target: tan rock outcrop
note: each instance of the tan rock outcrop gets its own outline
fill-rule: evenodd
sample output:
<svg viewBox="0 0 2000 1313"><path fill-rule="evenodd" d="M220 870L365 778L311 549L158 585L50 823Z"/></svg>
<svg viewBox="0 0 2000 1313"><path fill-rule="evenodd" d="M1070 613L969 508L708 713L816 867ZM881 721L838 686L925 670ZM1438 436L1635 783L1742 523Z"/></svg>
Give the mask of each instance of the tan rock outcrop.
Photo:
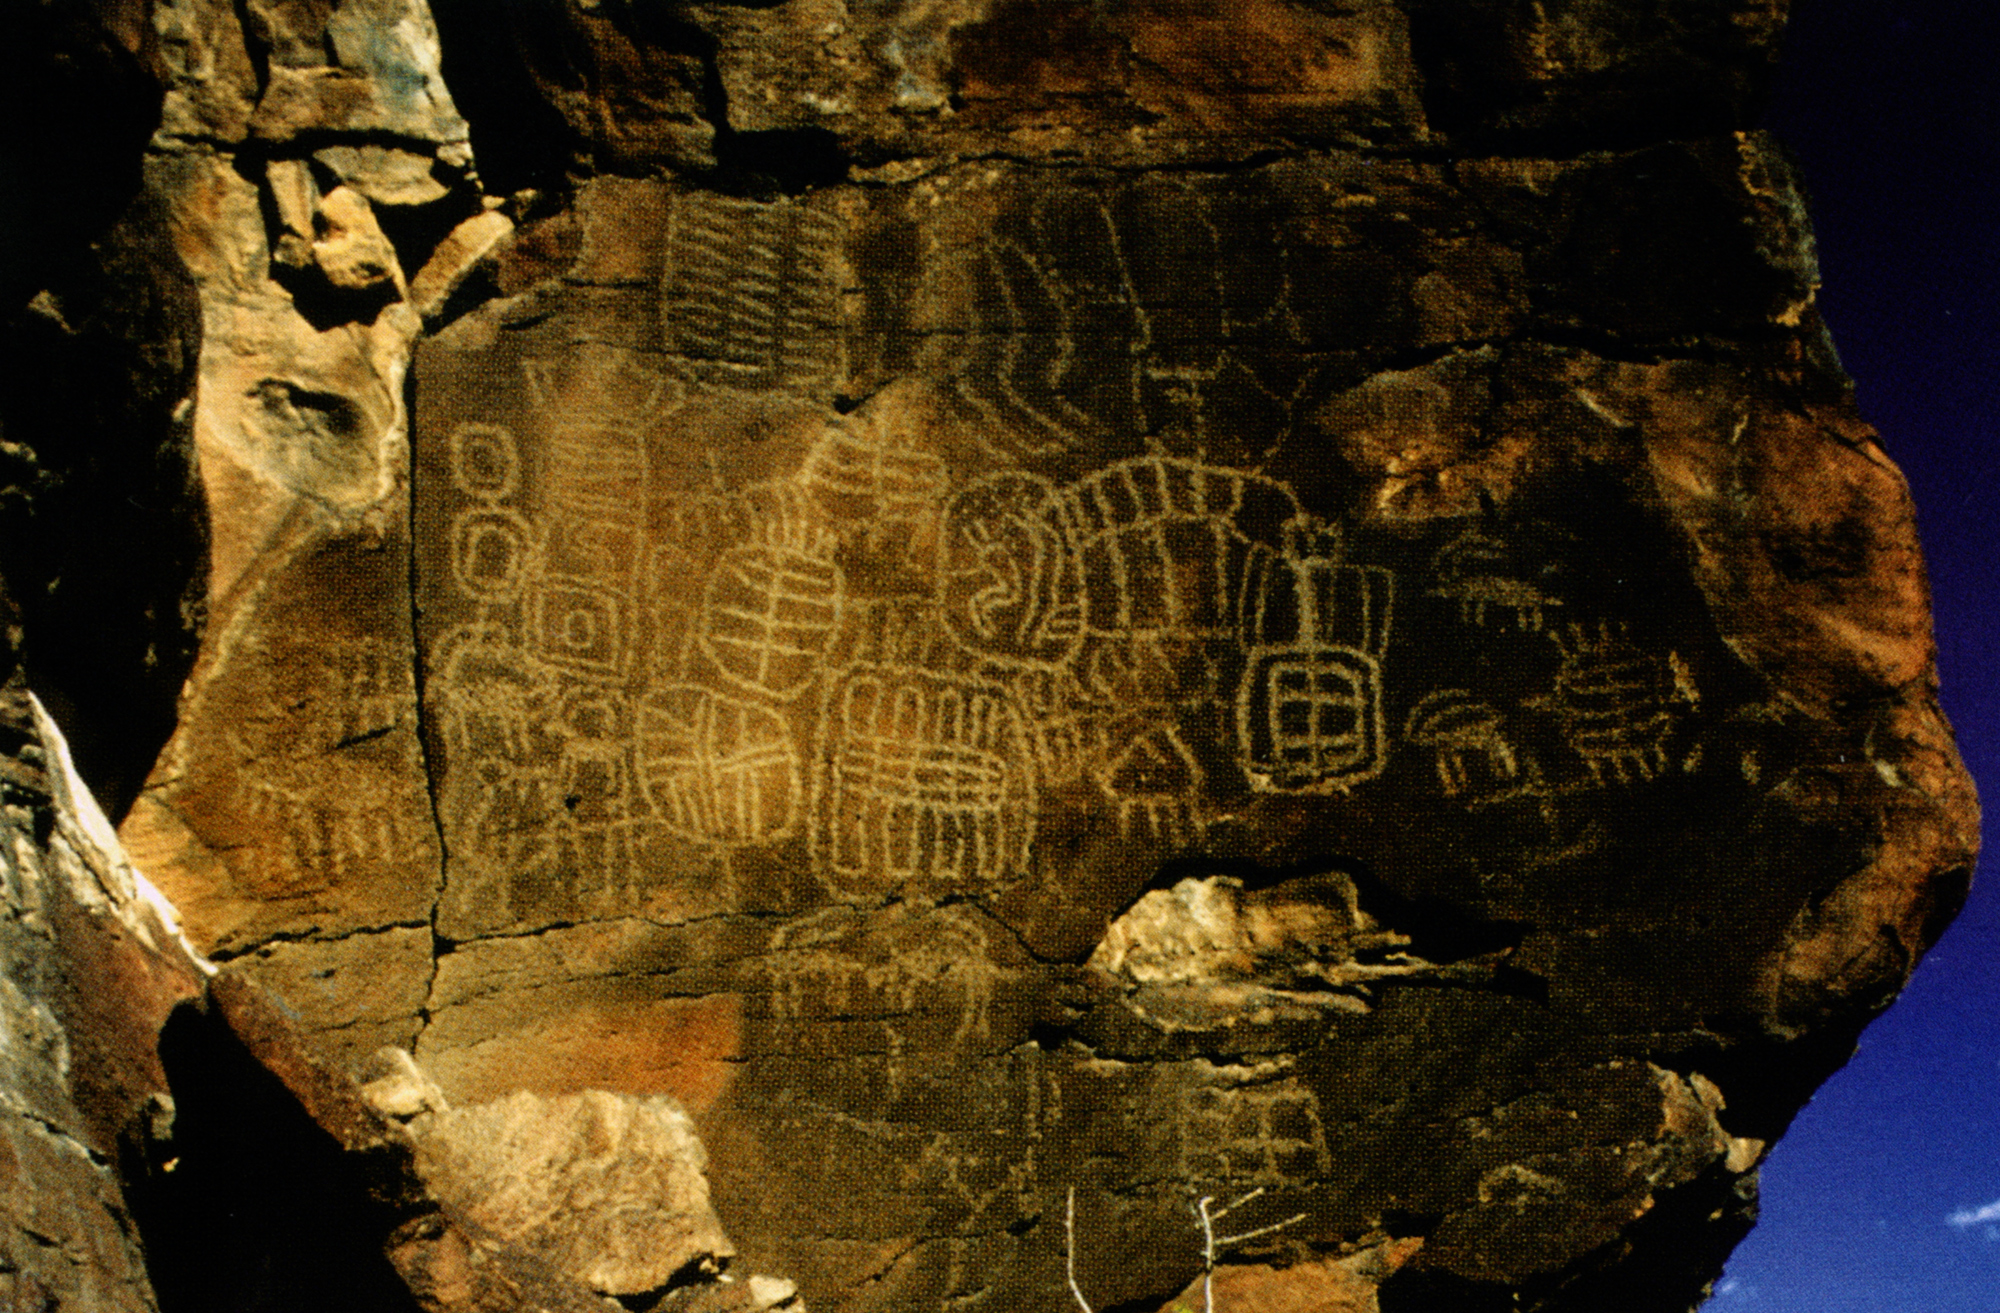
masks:
<svg viewBox="0 0 2000 1313"><path fill-rule="evenodd" d="M196 443L213 543L207 636L168 747L121 833L209 951L292 1009L311 1049L220 985L180 1051L271 1073L349 1162L395 1163L381 1275L436 1309L660 1294L663 1309L791 1299L753 1280L668 1289L720 1232L818 1308L1062 1307L1075 1281L1098 1308L1167 1305L1208 1269L1223 1306L1682 1311L1744 1228L1757 1158L1949 920L1971 867L1976 805L1936 705L1925 589L1906 490L1854 408L1816 315L1810 232L1782 154L1749 123L1783 7L1679 0L1642 24L1614 6L1179 4L910 0L858 11L815 4L438 3L163 0L154 11L171 82L147 169L203 300ZM714 1207L585 1227L587 1210L636 1193L691 1201L689 1125L705 1146ZM404 1077L371 1109L350 1079L382 1044L413 1052L438 1089ZM1255 1195L1234 1219L1256 1237L1209 1264L1190 1204Z"/></svg>

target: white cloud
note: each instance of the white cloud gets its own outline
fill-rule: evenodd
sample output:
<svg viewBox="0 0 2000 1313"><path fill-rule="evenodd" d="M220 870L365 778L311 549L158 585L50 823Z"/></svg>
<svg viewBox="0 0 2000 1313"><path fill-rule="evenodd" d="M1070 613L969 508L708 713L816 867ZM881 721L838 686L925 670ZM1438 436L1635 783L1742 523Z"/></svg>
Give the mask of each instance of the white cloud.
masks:
<svg viewBox="0 0 2000 1313"><path fill-rule="evenodd" d="M1950 1225L1961 1229L1989 1223L2000 1223L2000 1199L1976 1209L1963 1209L1953 1212L1947 1219Z"/></svg>

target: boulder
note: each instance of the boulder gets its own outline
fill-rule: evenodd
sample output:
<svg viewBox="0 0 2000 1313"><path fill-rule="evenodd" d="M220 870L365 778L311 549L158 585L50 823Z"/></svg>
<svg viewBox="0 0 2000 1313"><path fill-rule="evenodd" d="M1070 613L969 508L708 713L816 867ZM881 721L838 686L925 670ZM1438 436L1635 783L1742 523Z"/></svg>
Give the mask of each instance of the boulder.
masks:
<svg viewBox="0 0 2000 1313"><path fill-rule="evenodd" d="M1950 920L1970 877L1977 806L1937 705L1926 592L1906 488L1852 399L1818 315L1810 226L1783 151L1753 126L1783 7L1740 0L1605 4L919 2L872 6L568 3L309 6L187 0L159 11L188 35L150 164L208 317L194 425L214 542L210 629L171 743L122 830L204 948L283 998L321 1069L348 1080L386 1043L430 1073L406 1132L478 1216L588 1274L558 1200L585 1145L633 1144L573 1185L589 1195L692 1127L706 1147L709 1200L745 1262L836 1308L1164 1308L1204 1287L1226 1308L1687 1310L1750 1221L1758 1159ZM660 1294L661 1304L778 1296L748 1284Z"/></svg>

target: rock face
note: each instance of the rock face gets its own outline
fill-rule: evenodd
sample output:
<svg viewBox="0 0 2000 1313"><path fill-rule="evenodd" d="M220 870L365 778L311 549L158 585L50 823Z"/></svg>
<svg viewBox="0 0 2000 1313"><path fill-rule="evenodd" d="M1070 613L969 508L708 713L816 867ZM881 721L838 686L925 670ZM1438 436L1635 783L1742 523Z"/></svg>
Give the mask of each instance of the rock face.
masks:
<svg viewBox="0 0 2000 1313"><path fill-rule="evenodd" d="M173 1007L202 992L205 967L181 939L170 909L124 859L113 832L77 772L63 738L37 700L14 681L0 693L0 935L0 1214L0 1295L11 1309L151 1313L156 1307L120 1171L148 1129L171 1120L172 1105L155 1043Z"/></svg>
<svg viewBox="0 0 2000 1313"><path fill-rule="evenodd" d="M1748 1L691 4L158 0L150 11L167 88L144 174L198 290L204 320L192 423L211 542L207 632L172 738L120 832L204 949L290 1008L311 1051L229 989L165 1044L174 1071L264 1070L317 1163L392 1161L396 1186L339 1224L389 1247L376 1278L432 1308L774 1306L784 1282L674 1282L738 1250L737 1265L790 1279L816 1309L1153 1309L1212 1284L1216 1308L1688 1309L1748 1221L1759 1157L1892 995L1964 895L1976 806L1935 702L1923 572L1906 492L1851 401L1815 311L1810 229L1778 148L1751 129L1784 7ZM695 1196L581 1257L570 1202ZM256 1168L178 1090L196 1192ZM437 1087L367 1065L384 1044L412 1052ZM157 1231L155 1263L202 1252L204 1231ZM1204 1257L1202 1208L1229 1208L1218 1263Z"/></svg>

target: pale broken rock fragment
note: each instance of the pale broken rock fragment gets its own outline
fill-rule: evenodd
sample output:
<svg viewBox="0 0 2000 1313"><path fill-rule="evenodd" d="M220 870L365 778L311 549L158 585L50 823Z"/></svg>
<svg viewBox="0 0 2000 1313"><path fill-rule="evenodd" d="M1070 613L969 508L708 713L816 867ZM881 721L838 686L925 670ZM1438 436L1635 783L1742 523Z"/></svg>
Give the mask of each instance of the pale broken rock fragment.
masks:
<svg viewBox="0 0 2000 1313"><path fill-rule="evenodd" d="M417 1174L445 1207L485 1233L544 1259L560 1272L612 1297L644 1296L685 1281L713 1279L736 1253L711 1205L705 1176L706 1152L691 1120L675 1099L664 1096L640 1098L598 1090L551 1098L524 1091L491 1102L454 1109L405 1051L384 1048L372 1061L362 1095L381 1116L403 1124L415 1141Z"/></svg>
<svg viewBox="0 0 2000 1313"><path fill-rule="evenodd" d="M312 249L315 261L330 284L345 291L366 291L392 285L399 293L405 288L403 275L394 249L381 228L366 197L350 187L339 186L324 194L316 214L316 234Z"/></svg>
<svg viewBox="0 0 2000 1313"><path fill-rule="evenodd" d="M460 222L444 239L410 282L409 300L418 313L428 320L439 314L466 279L479 264L497 251L514 233L514 222L499 209L487 209Z"/></svg>
<svg viewBox="0 0 2000 1313"><path fill-rule="evenodd" d="M1433 965L1411 952L1411 937L1380 925L1361 908L1352 881L1336 872L1254 890L1228 875L1183 879L1170 888L1149 891L1110 925L1087 964L1128 986L1128 1005L1147 1020L1173 1030L1245 1023L1259 1024L1320 1009L1365 1011L1368 1005L1360 987L1372 980L1432 972Z"/></svg>

